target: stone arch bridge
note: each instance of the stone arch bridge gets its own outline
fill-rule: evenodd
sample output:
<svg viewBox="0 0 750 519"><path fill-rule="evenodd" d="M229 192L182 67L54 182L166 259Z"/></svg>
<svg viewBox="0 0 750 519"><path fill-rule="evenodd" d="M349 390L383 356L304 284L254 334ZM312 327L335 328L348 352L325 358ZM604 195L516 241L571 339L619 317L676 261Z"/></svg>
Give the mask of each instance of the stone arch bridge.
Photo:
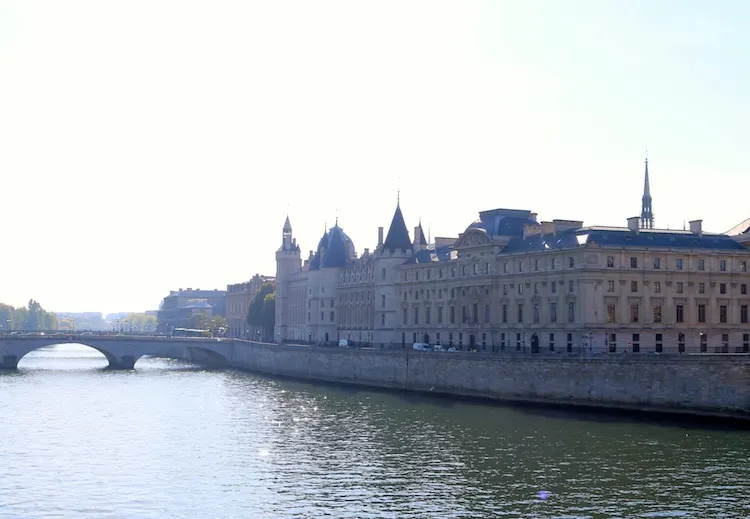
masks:
<svg viewBox="0 0 750 519"><path fill-rule="evenodd" d="M175 338L164 336L96 335L71 333L62 335L32 335L4 336L0 338L0 369L16 369L19 361L30 352L48 346L71 343L85 345L102 353L108 360L110 369L132 370L139 359L144 356L155 356L183 360L187 359L204 364L227 365L232 361L235 340L231 339L191 338Z"/></svg>

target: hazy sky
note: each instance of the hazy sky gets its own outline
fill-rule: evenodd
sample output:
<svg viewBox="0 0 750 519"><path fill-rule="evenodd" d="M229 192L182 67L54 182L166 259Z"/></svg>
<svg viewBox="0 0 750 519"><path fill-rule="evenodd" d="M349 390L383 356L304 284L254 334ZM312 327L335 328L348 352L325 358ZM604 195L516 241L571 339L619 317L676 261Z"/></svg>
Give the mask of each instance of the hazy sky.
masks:
<svg viewBox="0 0 750 519"><path fill-rule="evenodd" d="M0 164L3 220L0 301L20 305L32 297L56 311L135 311L155 308L171 288L221 288L259 273L275 274L274 257L287 211L305 256L336 217L360 251L377 243L377 227L390 224L398 188L409 228L421 217L433 236L456 236L483 210L501 207L535 210L541 219L568 218L618 226L640 211L644 148L648 146L656 225L682 228L683 221L703 217L706 230L723 232L750 215L747 201L750 70L750 2L648 1L378 2L64 1L35 2L0 2Z"/></svg>

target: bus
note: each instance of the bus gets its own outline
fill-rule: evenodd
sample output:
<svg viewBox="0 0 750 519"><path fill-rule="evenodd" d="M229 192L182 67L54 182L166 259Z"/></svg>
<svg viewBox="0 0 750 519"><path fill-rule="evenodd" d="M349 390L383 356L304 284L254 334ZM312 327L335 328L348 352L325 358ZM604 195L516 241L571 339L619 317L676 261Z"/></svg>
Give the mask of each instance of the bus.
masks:
<svg viewBox="0 0 750 519"><path fill-rule="evenodd" d="M174 328L172 331L172 336L189 337L209 337L211 333L207 330L198 329L178 328Z"/></svg>

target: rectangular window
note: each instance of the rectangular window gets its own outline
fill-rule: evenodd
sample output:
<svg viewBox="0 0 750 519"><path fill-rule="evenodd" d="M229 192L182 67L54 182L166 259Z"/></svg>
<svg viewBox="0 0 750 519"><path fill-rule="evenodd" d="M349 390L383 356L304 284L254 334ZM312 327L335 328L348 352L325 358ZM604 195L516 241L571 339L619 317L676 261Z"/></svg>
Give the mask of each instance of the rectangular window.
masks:
<svg viewBox="0 0 750 519"><path fill-rule="evenodd" d="M723 333L721 337L722 343L722 352L724 353L728 353L729 341L729 334L725 333Z"/></svg>
<svg viewBox="0 0 750 519"><path fill-rule="evenodd" d="M455 324L455 306L451 306L450 309L450 322L451 324Z"/></svg>
<svg viewBox="0 0 750 519"><path fill-rule="evenodd" d="M676 285L676 293L681 294L682 294L684 290L683 286L683 282L677 282Z"/></svg>
<svg viewBox="0 0 750 519"><path fill-rule="evenodd" d="M743 337L743 341L742 352L745 353L750 353L750 334L744 332Z"/></svg>
<svg viewBox="0 0 750 519"><path fill-rule="evenodd" d="M571 255L568 259L569 268L574 268L574 259Z"/></svg>
<svg viewBox="0 0 750 519"><path fill-rule="evenodd" d="M519 261L518 264L518 272L523 272L524 270L524 263L523 261Z"/></svg>
<svg viewBox="0 0 750 519"><path fill-rule="evenodd" d="M683 259L681 258L677 258L675 264L676 270L683 270Z"/></svg>
<svg viewBox="0 0 750 519"><path fill-rule="evenodd" d="M720 271L726 271L727 269L727 263L725 259L721 259L723 260L720 260Z"/></svg>
<svg viewBox="0 0 750 519"><path fill-rule="evenodd" d="M506 346L506 336L505 332L502 332L501 335L501 346L500 344L501 350L505 350Z"/></svg>
<svg viewBox="0 0 750 519"><path fill-rule="evenodd" d="M722 323L726 323L727 321L727 306L725 305L720 305L720 322Z"/></svg>
<svg viewBox="0 0 750 519"><path fill-rule="evenodd" d="M384 327L385 325L385 313L381 313L380 316L381 317L380 321L381 327Z"/></svg>
<svg viewBox="0 0 750 519"><path fill-rule="evenodd" d="M558 293L557 292L556 288L557 284L555 281L552 281L551 284L551 293L556 294L554 293Z"/></svg>
<svg viewBox="0 0 750 519"><path fill-rule="evenodd" d="M502 307L502 321L503 323L507 323L508 321L508 305L506 304L505 303Z"/></svg>
<svg viewBox="0 0 750 519"><path fill-rule="evenodd" d="M519 323L523 323L523 303L519 303L518 305L518 309L517 322Z"/></svg>
<svg viewBox="0 0 750 519"><path fill-rule="evenodd" d="M638 291L638 282L636 281L631 281L631 292L635 293L636 292Z"/></svg>
<svg viewBox="0 0 750 519"><path fill-rule="evenodd" d="M556 323L557 321L557 310L556 312L557 305L555 302L551 302L553 303L550 303L550 322L552 323Z"/></svg>
<svg viewBox="0 0 750 519"><path fill-rule="evenodd" d="M638 262L637 257L630 257L630 267L633 268L637 268L638 266Z"/></svg>
<svg viewBox="0 0 750 519"><path fill-rule="evenodd" d="M659 333L660 334L656 334L655 341L655 351L660 354L663 350L663 335Z"/></svg>
<svg viewBox="0 0 750 519"><path fill-rule="evenodd" d="M745 260L741 260L739 264L739 270L742 272L746 272L747 270L747 263Z"/></svg>
<svg viewBox="0 0 750 519"><path fill-rule="evenodd" d="M453 344L453 332L449 332L448 337L449 342L449 346L452 346Z"/></svg>
<svg viewBox="0 0 750 519"><path fill-rule="evenodd" d="M335 319L334 320L335 314L332 310L332 312L330 312L330 320L332 323Z"/></svg>
<svg viewBox="0 0 750 519"><path fill-rule="evenodd" d="M568 293L574 293L574 281L570 280L568 284Z"/></svg>
<svg viewBox="0 0 750 519"><path fill-rule="evenodd" d="M705 284L704 282L700 282L699 285L699 294L705 294Z"/></svg>
<svg viewBox="0 0 750 519"><path fill-rule="evenodd" d="M679 304L675 306L676 315L675 316L676 323L683 323L684 321L684 306L681 304Z"/></svg>
<svg viewBox="0 0 750 519"><path fill-rule="evenodd" d="M508 293L508 286L509 285L505 284L503 286L503 295L507 295Z"/></svg>
<svg viewBox="0 0 750 519"><path fill-rule="evenodd" d="M477 303L473 303L472 308L472 322L475 324L479 322L478 311L478 305Z"/></svg>
<svg viewBox="0 0 750 519"><path fill-rule="evenodd" d="M521 349L521 333L516 333L516 347L517 351L520 351Z"/></svg>
<svg viewBox="0 0 750 519"><path fill-rule="evenodd" d="M566 352L571 353L573 348L573 344L572 333L567 333L567 337Z"/></svg>
<svg viewBox="0 0 750 519"><path fill-rule="evenodd" d="M540 312L539 303L534 303L533 308L533 322L535 323L539 323L540 321Z"/></svg>
<svg viewBox="0 0 750 519"><path fill-rule="evenodd" d="M409 309L405 308L403 310L403 325L407 325L408 323L408 310Z"/></svg>
<svg viewBox="0 0 750 519"><path fill-rule="evenodd" d="M612 323L616 322L616 304L614 303L608 303L607 306L607 323Z"/></svg>
<svg viewBox="0 0 750 519"><path fill-rule="evenodd" d="M654 282L654 293L660 293L661 291L661 283L659 282Z"/></svg>
<svg viewBox="0 0 750 519"><path fill-rule="evenodd" d="M554 346L555 340L555 335L554 333L550 333L549 336L549 349L550 351L554 351L555 349L555 344Z"/></svg>
<svg viewBox="0 0 750 519"><path fill-rule="evenodd" d="M701 323L705 323L706 321L706 305L704 304L699 304L698 307L698 322Z"/></svg>
<svg viewBox="0 0 750 519"><path fill-rule="evenodd" d="M607 267L610 268L614 268L615 264L615 261L613 256L607 256Z"/></svg>
<svg viewBox="0 0 750 519"><path fill-rule="evenodd" d="M747 284L741 284L740 287L740 294L743 295L747 295Z"/></svg>
<svg viewBox="0 0 750 519"><path fill-rule="evenodd" d="M551 265L551 270L555 270L556 268L556 258L551 258L551 262L550 267Z"/></svg>
<svg viewBox="0 0 750 519"><path fill-rule="evenodd" d="M521 295L523 294L523 283L518 283L518 294Z"/></svg>
<svg viewBox="0 0 750 519"><path fill-rule="evenodd" d="M468 317L467 308L465 305L461 307L461 322L463 323L467 323L468 321Z"/></svg>
<svg viewBox="0 0 750 519"><path fill-rule="evenodd" d="M485 275L489 274L490 268L490 264L487 262L485 262L484 269L484 273Z"/></svg>
<svg viewBox="0 0 750 519"><path fill-rule="evenodd" d="M508 264L509 263L505 262L503 264L503 273L507 273L508 271Z"/></svg>
<svg viewBox="0 0 750 519"><path fill-rule="evenodd" d="M451 269L451 278L455 278L456 276L456 269L457 268L453 267Z"/></svg>
<svg viewBox="0 0 750 519"><path fill-rule="evenodd" d="M415 277L415 281L419 281L420 277L420 273L421 272L417 271L414 273Z"/></svg>
<svg viewBox="0 0 750 519"><path fill-rule="evenodd" d="M608 283L608 292L614 292L615 290L615 283L613 280L609 280Z"/></svg>
<svg viewBox="0 0 750 519"><path fill-rule="evenodd" d="M439 324L442 324L443 322L443 308L442 306L438 306L437 309L437 320Z"/></svg>
<svg viewBox="0 0 750 519"><path fill-rule="evenodd" d="M700 271L704 271L705 269L705 260L703 259L698 259L697 265L697 269Z"/></svg>
<svg viewBox="0 0 750 519"><path fill-rule="evenodd" d="M534 261L534 271L538 271L539 269L539 261L540 260L536 259Z"/></svg>
<svg viewBox="0 0 750 519"><path fill-rule="evenodd" d="M441 336L440 332L436 332L436 344L441 344Z"/></svg>
<svg viewBox="0 0 750 519"><path fill-rule="evenodd" d="M637 353L640 352L640 334L636 333L632 334L631 348L633 353Z"/></svg>
<svg viewBox="0 0 750 519"><path fill-rule="evenodd" d="M720 290L720 294L726 294L726 285L725 283L721 283L719 286Z"/></svg>
<svg viewBox="0 0 750 519"><path fill-rule="evenodd" d="M460 348L463 344L463 333L459 333L458 339L459 341L459 346Z"/></svg>
<svg viewBox="0 0 750 519"><path fill-rule="evenodd" d="M431 270L427 270L426 272L426 276L427 280L430 280L431 278Z"/></svg>
<svg viewBox="0 0 750 519"><path fill-rule="evenodd" d="M608 337L608 349L610 353L615 353L617 350L617 337L615 333L611 333Z"/></svg>
<svg viewBox="0 0 750 519"><path fill-rule="evenodd" d="M662 309L661 305L654 305L653 308L653 319L654 323L661 323L662 321Z"/></svg>
<svg viewBox="0 0 750 519"><path fill-rule="evenodd" d="M639 321L639 305L636 303L632 304L631 303L630 314L630 322L633 323L638 323Z"/></svg>
<svg viewBox="0 0 750 519"><path fill-rule="evenodd" d="M534 292L535 294L539 294L539 284L540 283L536 282L534 284Z"/></svg>
<svg viewBox="0 0 750 519"><path fill-rule="evenodd" d="M660 269L660 257L654 257L653 260L653 268L656 269Z"/></svg>
<svg viewBox="0 0 750 519"><path fill-rule="evenodd" d="M685 351L685 334L683 333L679 333L678 336L678 352L680 353L684 353Z"/></svg>
<svg viewBox="0 0 750 519"><path fill-rule="evenodd" d="M741 323L748 323L748 305L741 305L740 310L740 319Z"/></svg>
<svg viewBox="0 0 750 519"><path fill-rule="evenodd" d="M484 308L484 320L485 324L488 324L490 321L490 307L489 305L485 305Z"/></svg>
<svg viewBox="0 0 750 519"><path fill-rule="evenodd" d="M573 302L569 302L568 305L568 322L570 323L574 323L575 321L575 303Z"/></svg>
<svg viewBox="0 0 750 519"><path fill-rule="evenodd" d="M386 304L386 297L385 295L381 295L381 307L384 308L385 308Z"/></svg>
<svg viewBox="0 0 750 519"><path fill-rule="evenodd" d="M426 307L425 310L425 324L431 324L431 309L430 307Z"/></svg>

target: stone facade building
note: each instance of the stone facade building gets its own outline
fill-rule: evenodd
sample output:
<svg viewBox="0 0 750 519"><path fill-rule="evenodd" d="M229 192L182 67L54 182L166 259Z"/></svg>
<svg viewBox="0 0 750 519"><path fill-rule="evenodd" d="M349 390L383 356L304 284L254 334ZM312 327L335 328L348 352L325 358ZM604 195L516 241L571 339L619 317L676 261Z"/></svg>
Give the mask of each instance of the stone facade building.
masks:
<svg viewBox="0 0 750 519"><path fill-rule="evenodd" d="M188 288L184 290L181 288L175 291L170 291L170 294L163 299L157 312L157 332L168 333L176 328L192 328L194 317L199 314L210 320L214 316L224 316L226 312L226 291L216 289L212 290L205 290Z"/></svg>
<svg viewBox="0 0 750 519"><path fill-rule="evenodd" d="M415 342L456 346L460 349L610 353L750 352L750 325L748 319L750 272L750 228L736 235L703 232L701 220L691 221L689 230L655 229L647 161L641 216L627 219L627 227L584 226L582 221L558 220L538 222L536 213L526 210L498 209L484 211L456 239L438 238L429 245L419 224L411 239L398 203L385 240L381 226L376 247L357 256L352 241L337 224L325 232L316 248L303 263L288 218L283 228L282 246L277 252L276 341L324 343L345 339L378 347L410 347Z"/></svg>
<svg viewBox="0 0 750 519"><path fill-rule="evenodd" d="M248 309L251 302L260 289L263 284L276 282L273 277L256 274L253 278L245 282L227 285L227 316L228 336L235 338L251 338L249 334L251 330L247 322Z"/></svg>

